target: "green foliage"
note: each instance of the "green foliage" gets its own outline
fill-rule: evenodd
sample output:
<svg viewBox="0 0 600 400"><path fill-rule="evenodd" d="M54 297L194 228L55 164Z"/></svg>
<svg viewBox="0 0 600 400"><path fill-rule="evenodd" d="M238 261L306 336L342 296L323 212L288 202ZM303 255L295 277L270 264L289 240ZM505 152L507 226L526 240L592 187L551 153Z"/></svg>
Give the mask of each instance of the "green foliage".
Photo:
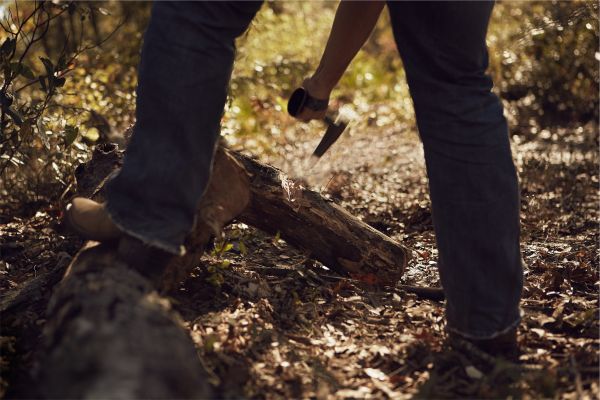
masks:
<svg viewBox="0 0 600 400"><path fill-rule="evenodd" d="M317 121L308 125L300 124L286 113L287 97L317 66L331 28L337 4L330 2L266 3L247 33L238 42L238 52L231 85L231 98L223 120L222 133L231 145L240 147L253 152L268 152L273 148L294 144L297 138L313 137L322 134L322 129ZM369 42L354 60L332 95L332 108L337 109L343 106L357 112L362 116L356 129L360 129L374 121L379 121L380 125L411 121L413 115L411 102L403 71L389 27L389 18L386 14L379 22Z"/></svg>
<svg viewBox="0 0 600 400"><path fill-rule="evenodd" d="M224 271L230 267L231 261L225 258L227 252L230 252L234 248L233 244L224 239L220 239L215 241L214 247L210 254L215 260L215 262L209 264L207 268L208 275L207 281L213 285L219 287L224 283Z"/></svg>
<svg viewBox="0 0 600 400"><path fill-rule="evenodd" d="M114 59L96 63L98 55L109 56L120 50L113 47L112 51L100 52L99 48L107 43L125 18L124 12L121 19L111 18L108 11L96 2L19 2L5 3L0 6L0 75L2 79L0 89L0 190L5 206L9 203L20 208L27 203L59 196L68 184L73 165L86 159L88 152L87 142L81 140L90 137L88 129L98 129L90 123L96 110L105 111L98 105L84 99L98 99L91 88L90 76L104 76L111 71L106 65L114 64ZM135 77L133 63L129 61L130 74ZM127 102L131 103L132 94L127 94ZM131 50L137 55L139 45ZM117 100L110 105L120 105ZM143 7L138 7L139 14Z"/></svg>
<svg viewBox="0 0 600 400"><path fill-rule="evenodd" d="M599 45L599 7L596 1L520 1L500 2L497 6L488 37L492 61L491 68L502 97L511 103L511 110L519 122L534 118L543 124L583 124L590 120L598 120L598 87L600 83L598 64L600 60Z"/></svg>
<svg viewBox="0 0 600 400"><path fill-rule="evenodd" d="M598 6L595 1L499 1L493 13L488 36L490 59L490 72L494 79L497 92L504 100L513 126L582 124L598 119L598 56ZM297 138L313 137L322 133L317 123L302 126L285 114L286 99L292 89L316 68L333 20L336 4L319 2L287 3L267 4L259 14L249 33L240 40L239 55L234 71L231 102L223 121L223 133L230 143L254 152L269 151L272 147L293 146ZM387 11L379 22L369 41L351 64L332 96L332 107L349 106L359 115L354 129L363 130L370 126L384 129L405 130L404 125L414 123L414 113L400 58L392 34Z"/></svg>
<svg viewBox="0 0 600 400"><path fill-rule="evenodd" d="M207 270L208 274L207 281L216 287L220 287L225 280L225 273L229 270L234 254L238 254L243 257L248 254L248 249L246 243L250 238L247 225L242 224L238 224L227 229L227 235L219 238L214 241L214 246L210 253L211 261L208 265Z"/></svg>
<svg viewBox="0 0 600 400"><path fill-rule="evenodd" d="M11 179L10 173L16 168L22 169L26 165L30 172L35 171L42 165L44 169L59 170L53 157L43 160L36 156L42 148L48 150L52 147L47 136L45 114L66 81L66 75L71 71L71 64L78 54L64 51L53 60L37 51L38 46L46 35L53 21L65 14L75 14L77 9L66 4L36 2L34 3L15 3L13 8L3 8L1 22L2 32L0 36L0 70L2 74L2 84L0 88L0 171L4 183Z"/></svg>
<svg viewBox="0 0 600 400"><path fill-rule="evenodd" d="M56 198L68 186L73 165L86 159L90 146L99 141L110 141L134 122L136 72L142 35L149 17L151 4L144 2L76 2L54 1L3 3L0 7L0 73L2 77L0 100L2 129L0 135L0 192L3 198L19 205L26 201ZM505 103L513 126L584 124L598 119L598 30L598 2L579 1L499 1L494 11L488 37L490 52L490 72ZM258 154L289 147L323 134L320 123L300 124L285 113L287 97L317 66L335 14L336 2L267 2L247 33L238 40L238 53L225 114L222 121L222 134L232 146ZM348 107L356 112L355 129L407 131L406 125L415 124L412 104L386 12L367 43L350 66L332 97L332 108Z"/></svg>

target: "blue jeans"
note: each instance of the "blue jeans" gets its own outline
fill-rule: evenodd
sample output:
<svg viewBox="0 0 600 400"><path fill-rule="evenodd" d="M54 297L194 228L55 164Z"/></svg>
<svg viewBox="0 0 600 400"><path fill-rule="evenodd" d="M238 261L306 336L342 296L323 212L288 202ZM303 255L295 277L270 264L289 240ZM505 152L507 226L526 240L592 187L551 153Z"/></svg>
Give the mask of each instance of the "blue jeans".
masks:
<svg viewBox="0 0 600 400"><path fill-rule="evenodd" d="M493 2L389 2L389 8L396 42L403 61L416 113L418 127L424 147L439 256L439 269L446 296L448 328L469 337L490 338L516 326L519 321L519 303L523 281L519 244L519 188L510 150L507 127L500 101L491 91L492 81L485 73L488 61L485 38ZM193 226L196 208L208 181L235 53L234 40L246 30L261 4L221 2L156 2L145 37L139 73L136 126L121 171L107 186L107 207L115 222L129 234L173 254L182 254L185 236Z"/></svg>
<svg viewBox="0 0 600 400"><path fill-rule="evenodd" d="M193 226L197 206L209 179L212 160L220 129L220 121L226 100L235 52L235 38L245 32L262 2L201 2L154 2L150 24L145 34L138 74L136 123L121 171L107 186L107 208L114 221L122 230L147 243L173 254L182 255L184 239Z"/></svg>

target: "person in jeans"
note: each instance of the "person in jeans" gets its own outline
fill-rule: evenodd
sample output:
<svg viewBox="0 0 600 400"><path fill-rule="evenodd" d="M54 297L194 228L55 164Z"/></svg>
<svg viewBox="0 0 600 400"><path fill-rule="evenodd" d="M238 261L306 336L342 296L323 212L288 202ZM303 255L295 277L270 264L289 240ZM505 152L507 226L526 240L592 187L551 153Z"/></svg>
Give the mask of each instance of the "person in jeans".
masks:
<svg viewBox="0 0 600 400"><path fill-rule="evenodd" d="M520 320L519 304L523 283L519 238L519 187L510 149L507 126L500 100L491 91L494 82L486 74L488 59L485 39L493 2L392 2L387 3L396 43L403 62L414 106L419 133L424 147L435 231L439 253L439 270L446 298L447 329L452 335L472 342L489 352L513 351L516 347L516 328ZM76 197L69 205L66 215L71 226L85 238L102 241L134 237L150 248L172 255L184 254L184 239L193 226L195 213L208 181L235 55L235 39L245 32L260 7L261 2L155 2L144 40L140 65L135 129L121 171L108 183L106 204ZM350 62L369 36L385 4L381 2L343 2L339 5L325 50L316 72L302 84L312 97L326 101ZM325 112L307 109L296 117L304 121L322 117Z"/></svg>

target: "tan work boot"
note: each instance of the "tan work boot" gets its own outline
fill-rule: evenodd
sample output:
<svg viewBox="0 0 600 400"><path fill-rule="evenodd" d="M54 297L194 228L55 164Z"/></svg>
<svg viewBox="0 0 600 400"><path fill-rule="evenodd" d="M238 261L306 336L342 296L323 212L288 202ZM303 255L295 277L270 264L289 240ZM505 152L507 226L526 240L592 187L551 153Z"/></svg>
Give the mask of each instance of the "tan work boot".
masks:
<svg viewBox="0 0 600 400"><path fill-rule="evenodd" d="M154 247L145 244L141 241L122 232L111 219L104 204L86 198L76 197L67 206L65 212L65 224L73 231L85 239L101 242L118 241L117 251L119 258L148 279L158 288L161 286L161 278L168 263L172 259L173 255Z"/></svg>
<svg viewBox="0 0 600 400"><path fill-rule="evenodd" d="M69 228L86 240L105 242L119 239L123 234L111 219L105 207L104 203L99 203L90 199L79 197L75 197L67 206L65 210L65 221Z"/></svg>

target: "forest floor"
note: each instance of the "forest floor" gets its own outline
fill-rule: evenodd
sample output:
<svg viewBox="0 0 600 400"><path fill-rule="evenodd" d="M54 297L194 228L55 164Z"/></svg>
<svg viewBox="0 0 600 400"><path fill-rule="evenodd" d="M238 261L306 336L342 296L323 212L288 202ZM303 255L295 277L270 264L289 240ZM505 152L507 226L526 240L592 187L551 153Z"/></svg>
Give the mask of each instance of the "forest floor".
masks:
<svg viewBox="0 0 600 400"><path fill-rule="evenodd" d="M525 263L525 286L522 303L523 319L518 332L523 353L517 365L472 351L455 351L444 346L444 302L422 299L399 289L381 290L331 272L280 240L239 223L228 227L224 244L218 244L170 298L181 315L220 397L293 398L453 398L599 398L598 256L598 161L597 124L575 129L555 128L513 143L522 187L522 250ZM311 176L302 176L355 215L405 245L413 253L402 283L426 286L439 286L435 243L422 150L416 135L409 127L402 131L352 133L343 138L322 161ZM57 207L49 205L24 216L2 215L0 222L0 292L21 288L31 279L50 270L77 251L82 241L56 232ZM43 303L21 315L0 334L0 393L35 367L32 355L45 321ZM285 146L262 159L297 177L301 162L317 142L312 139Z"/></svg>

